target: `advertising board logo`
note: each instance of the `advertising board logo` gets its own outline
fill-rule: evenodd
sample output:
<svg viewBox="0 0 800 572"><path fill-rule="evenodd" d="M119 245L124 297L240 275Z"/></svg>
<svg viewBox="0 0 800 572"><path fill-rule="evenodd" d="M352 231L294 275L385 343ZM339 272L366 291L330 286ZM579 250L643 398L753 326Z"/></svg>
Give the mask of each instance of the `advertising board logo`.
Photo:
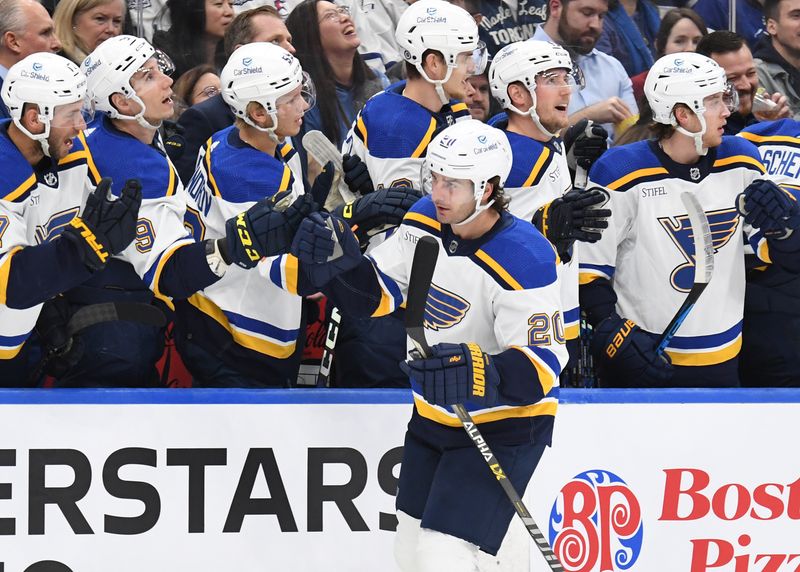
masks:
<svg viewBox="0 0 800 572"><path fill-rule="evenodd" d="M630 570L640 556L644 531L641 508L636 495L620 477L606 470L598 469L583 472L564 485L552 507L549 519L549 541L565 570L572 572L610 572Z"/></svg>

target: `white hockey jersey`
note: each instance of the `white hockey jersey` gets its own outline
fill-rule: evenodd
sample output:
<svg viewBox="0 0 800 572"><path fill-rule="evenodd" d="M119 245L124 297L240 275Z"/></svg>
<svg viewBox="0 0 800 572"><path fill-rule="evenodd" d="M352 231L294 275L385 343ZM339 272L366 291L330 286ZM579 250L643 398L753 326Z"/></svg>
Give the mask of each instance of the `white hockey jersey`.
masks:
<svg viewBox="0 0 800 572"><path fill-rule="evenodd" d="M220 280L186 300L192 308L180 307L180 319L187 320L196 342L211 348L226 361L257 379L279 378L292 375L281 362L293 355L300 335L302 297L296 296L297 272L297 259L290 255L262 260L256 270L246 270L232 264ZM288 143L278 148L274 158L242 142L237 128L232 126L213 135L200 152L197 168L187 188L187 224L191 226L196 240L224 238L226 221L249 208L259 200L290 189L293 199L304 193L301 169L292 170L289 163L295 164L296 152Z"/></svg>
<svg viewBox="0 0 800 572"><path fill-rule="evenodd" d="M758 149L767 172L773 180L785 187L800 189L800 122L792 119L783 119L778 121L757 123L744 129L737 135L755 144Z"/></svg>
<svg viewBox="0 0 800 572"><path fill-rule="evenodd" d="M769 263L769 249L762 233L745 224L735 208L736 196L753 180L764 177L764 168L755 146L737 137L724 137L721 145L712 150L695 165L680 165L670 160L654 141L643 141L611 149L596 162L590 171L590 183L611 190L609 226L598 243L582 245L580 284L599 279L612 280L617 297L617 312L651 333L661 333L684 300L693 283L695 257L691 225L680 197L682 191L694 194L703 206L711 227L715 257L713 278L666 350L675 365L700 366L722 363L738 355L740 349L745 287L745 276L743 232L761 260Z"/></svg>
<svg viewBox="0 0 800 572"><path fill-rule="evenodd" d="M509 210L513 215L530 222L539 208L568 192L573 187L562 143L559 139L555 138L546 143L509 131L505 131L511 145L513 157L512 168L504 188L505 193L510 199ZM559 273L561 280L565 335L569 341L579 336L580 313L578 291L578 281L579 267L578 253L581 245L576 242L573 246L572 257L569 263L559 262Z"/></svg>

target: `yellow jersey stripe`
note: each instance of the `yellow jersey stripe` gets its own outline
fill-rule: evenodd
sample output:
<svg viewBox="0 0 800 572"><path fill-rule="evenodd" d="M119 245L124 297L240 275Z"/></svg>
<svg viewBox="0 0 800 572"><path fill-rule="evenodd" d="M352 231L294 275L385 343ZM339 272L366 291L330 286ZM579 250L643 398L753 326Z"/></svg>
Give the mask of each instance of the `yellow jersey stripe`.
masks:
<svg viewBox="0 0 800 572"><path fill-rule="evenodd" d="M0 360L9 360L14 358L21 350L24 345L24 343L15 348L9 349L0 349Z"/></svg>
<svg viewBox="0 0 800 572"><path fill-rule="evenodd" d="M413 220L421 223L432 228L437 231L441 231L441 225L438 221L427 216L419 213L413 212L409 212L405 215L404 219Z"/></svg>
<svg viewBox="0 0 800 572"><path fill-rule="evenodd" d="M536 370L538 379L543 391L543 395L547 395L551 390L556 381L556 377L549 367L547 367L533 351L517 346L512 346L512 348L523 353L529 360Z"/></svg>
<svg viewBox="0 0 800 572"><path fill-rule="evenodd" d="M524 288L498 263L483 250L480 249L475 252L475 256L486 264L496 273L510 286L515 290L523 290Z"/></svg>
<svg viewBox="0 0 800 572"><path fill-rule="evenodd" d="M615 190L638 178L642 178L654 175L668 174L668 171L663 167L652 167L650 168L638 169L614 181L606 187L612 190Z"/></svg>
<svg viewBox="0 0 800 572"><path fill-rule="evenodd" d="M356 122L356 129L360 132L365 148L369 149L368 148L367 139L367 130L362 117L359 113Z"/></svg>
<svg viewBox="0 0 800 572"><path fill-rule="evenodd" d="M19 246L13 248L8 251L4 260L0 264L0 305L6 305L7 299L7 290L11 264L11 260L15 253L23 248Z"/></svg>
<svg viewBox="0 0 800 572"><path fill-rule="evenodd" d="M294 353L296 342L292 342L286 345L280 345L240 331L232 327L223 312L214 302L198 293L191 296L188 300L190 304L214 320L229 332L236 343L246 348L268 356L280 359L287 359Z"/></svg>
<svg viewBox="0 0 800 572"><path fill-rule="evenodd" d="M27 192L34 186L36 185L36 177L35 172L26 180L9 194L2 199L7 201L12 202L22 196Z"/></svg>
<svg viewBox="0 0 800 572"><path fill-rule="evenodd" d="M575 339L579 337L579 322L570 326L565 326L565 339L570 340Z"/></svg>
<svg viewBox="0 0 800 572"><path fill-rule="evenodd" d="M523 418L547 415L555 416L558 408L558 403L554 401L548 401L526 406L504 408L486 413L471 414L473 419L478 424L513 418ZM461 427L461 423L455 415L443 412L442 410L427 403L422 398L415 395L414 399L415 407L421 416L446 426L455 427Z"/></svg>
<svg viewBox="0 0 800 572"><path fill-rule="evenodd" d="M87 164L89 171L93 178L95 184L98 184L102 178L97 168L92 156L91 151L87 143L83 132L79 132L78 137L82 143L86 152L86 158Z"/></svg>
<svg viewBox="0 0 800 572"><path fill-rule="evenodd" d="M526 180L521 187L530 187L539 174L541 170L547 161L551 153L548 147L544 147L544 151L539 157L537 161L533 167L530 174Z"/></svg>
<svg viewBox="0 0 800 572"><path fill-rule="evenodd" d="M297 258L290 254L285 254L284 261L285 284L287 292L297 295L297 289L299 269L299 262Z"/></svg>
<svg viewBox="0 0 800 572"><path fill-rule="evenodd" d="M159 260L153 279L152 288L155 297L161 300L172 310L174 310L174 305L171 298L162 293L159 287L160 276L167 261L180 247L187 245L187 242L180 242L172 245L164 252Z"/></svg>
<svg viewBox="0 0 800 572"><path fill-rule="evenodd" d="M777 143L783 142L787 143L800 144L800 138L789 136L781 136L777 135L771 136L764 136L742 131L738 135L754 143L768 143L766 142Z"/></svg>
<svg viewBox="0 0 800 572"><path fill-rule="evenodd" d="M719 364L734 358L739 354L742 343L742 337L741 334L730 344L720 349L706 352L681 353L672 351L668 348L666 352L671 359L673 365L686 366L703 366Z"/></svg>
<svg viewBox="0 0 800 572"><path fill-rule="evenodd" d="M425 151L436 129L436 123L435 119L431 118L428 130L427 131L419 144L413 153L412 152L411 158L419 158Z"/></svg>
<svg viewBox="0 0 800 572"><path fill-rule="evenodd" d="M721 159L718 159L714 162L713 167L721 167L736 163L747 163L756 166L760 172L764 173L765 169L762 162L752 157L744 155L735 155Z"/></svg>
<svg viewBox="0 0 800 572"><path fill-rule="evenodd" d="M579 272L579 285L583 285L588 284L598 279L605 277L601 275L583 272Z"/></svg>
<svg viewBox="0 0 800 572"><path fill-rule="evenodd" d="M212 149L212 141L213 140L209 139L206 145L207 145L205 157L206 169L208 180L212 189L212 193L216 196L221 198L221 192L220 192L214 177L211 169L211 165L210 161Z"/></svg>
<svg viewBox="0 0 800 572"><path fill-rule="evenodd" d="M452 112L456 112L463 111L468 109L468 108L465 102L460 102L455 104L454 103L451 107Z"/></svg>
<svg viewBox="0 0 800 572"><path fill-rule="evenodd" d="M763 261L771 264L771 258L769 252L769 248L767 239L762 239L762 240L758 247L758 258Z"/></svg>
<svg viewBox="0 0 800 572"><path fill-rule="evenodd" d="M84 148L83 150L76 151L69 154L62 158L58 163L60 165L66 164L79 159L87 159L87 154Z"/></svg>
<svg viewBox="0 0 800 572"><path fill-rule="evenodd" d="M284 165L284 169L278 193L284 191L288 189L291 176L291 171L288 166Z"/></svg>

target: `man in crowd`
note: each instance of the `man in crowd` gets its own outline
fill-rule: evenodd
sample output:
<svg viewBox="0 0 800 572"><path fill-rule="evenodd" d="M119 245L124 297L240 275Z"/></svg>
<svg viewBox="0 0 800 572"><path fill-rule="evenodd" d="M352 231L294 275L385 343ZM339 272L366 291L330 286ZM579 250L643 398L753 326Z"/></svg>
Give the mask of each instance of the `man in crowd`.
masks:
<svg viewBox="0 0 800 572"><path fill-rule="evenodd" d="M471 117L479 121L486 122L490 118L491 103L492 103L487 73L472 76L467 79L472 88L471 92L466 93L464 100L468 107Z"/></svg>
<svg viewBox="0 0 800 572"><path fill-rule="evenodd" d="M754 54L759 83L770 93L779 93L785 95L794 120L800 120L800 0L766 0L764 6L767 37L763 38L756 46Z"/></svg>

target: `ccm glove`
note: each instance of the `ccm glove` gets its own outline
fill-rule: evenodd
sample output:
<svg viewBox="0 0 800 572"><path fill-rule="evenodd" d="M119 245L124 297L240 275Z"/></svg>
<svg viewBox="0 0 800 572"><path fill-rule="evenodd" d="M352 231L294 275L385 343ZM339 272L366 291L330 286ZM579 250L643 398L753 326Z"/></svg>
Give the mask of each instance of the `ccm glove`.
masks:
<svg viewBox="0 0 800 572"><path fill-rule="evenodd" d="M323 213L313 213L303 221L294 237L290 252L303 264L304 271L315 288L321 288L338 275L354 268L359 264L362 258L358 241L348 225L340 219Z"/></svg>
<svg viewBox="0 0 800 572"><path fill-rule="evenodd" d="M287 191L270 198L260 200L246 211L226 221L226 237L224 243L220 244L220 251L226 263L234 263L243 268L254 268L262 258L282 254L288 251L295 233L303 219L317 208L310 193L303 194L286 207L284 206L291 197L291 192Z"/></svg>
<svg viewBox="0 0 800 572"><path fill-rule="evenodd" d="M608 193L597 187L585 191L574 189L537 210L533 218L533 223L551 243L555 246L560 258L565 262L569 262L571 258L570 250L575 240L592 243L598 241L601 237L602 230L608 227L608 219L611 215L610 209L601 208L609 199Z"/></svg>
<svg viewBox="0 0 800 572"><path fill-rule="evenodd" d="M409 188L387 188L378 190L335 209L332 214L344 219L353 229L360 242L364 243L372 236L384 230L388 227L400 225L405 214L422 195L420 191Z"/></svg>
<svg viewBox="0 0 800 572"><path fill-rule="evenodd" d="M766 237L785 238L794 230L800 227L800 207L794 197L769 180L758 179L749 184L742 193L738 195L736 204L738 212L743 216L745 221L755 228L761 229Z"/></svg>
<svg viewBox="0 0 800 572"><path fill-rule="evenodd" d="M77 245L83 263L93 272L104 268L110 257L123 251L135 238L139 210L141 203L141 183L136 179L128 179L118 199L110 199L108 195L112 182L111 178L103 178L92 193L87 198L86 203L80 217L73 218L63 232L63 236Z"/></svg>
<svg viewBox="0 0 800 572"><path fill-rule="evenodd" d="M608 133L602 126L587 119L583 119L566 130L563 139L565 148L567 152L567 160L569 168L574 172L578 165L588 171L594 163L608 148Z"/></svg>
<svg viewBox="0 0 800 572"><path fill-rule="evenodd" d="M656 354L657 337L650 335L632 321L613 314L601 322L595 329L590 351L601 368L605 384L612 386L635 387L662 386L670 381L674 373L669 356Z"/></svg>
<svg viewBox="0 0 800 572"><path fill-rule="evenodd" d="M468 401L486 407L494 405L497 401L500 376L493 363L493 357L485 352L475 343L454 344L450 343L442 343L432 346L433 357L425 359L418 359L400 363L401 369L422 386L423 396L428 403L444 406L464 403Z"/></svg>
<svg viewBox="0 0 800 572"><path fill-rule="evenodd" d="M366 165L357 155L344 154L342 160L342 166L344 174L344 180L350 190L355 193L359 193L363 196L368 194L374 191L374 186Z"/></svg>

